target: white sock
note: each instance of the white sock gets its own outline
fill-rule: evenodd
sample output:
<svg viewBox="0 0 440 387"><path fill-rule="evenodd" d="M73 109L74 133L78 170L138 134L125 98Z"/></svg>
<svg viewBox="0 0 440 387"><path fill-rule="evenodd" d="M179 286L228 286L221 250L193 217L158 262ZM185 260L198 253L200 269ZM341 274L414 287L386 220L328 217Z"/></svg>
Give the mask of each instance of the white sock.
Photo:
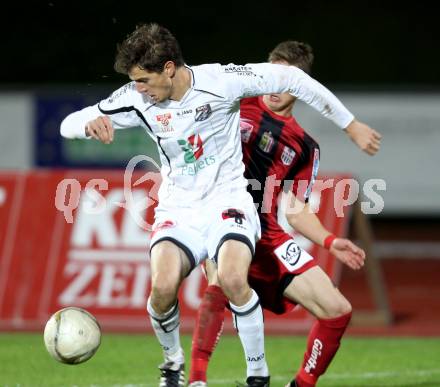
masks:
<svg viewBox="0 0 440 387"><path fill-rule="evenodd" d="M180 317L178 301L169 311L161 315L157 314L152 307L149 297L147 304L147 310L150 316L150 321L160 344L161 344L164 354L166 360L171 360L182 365L184 362L184 355L180 343L180 336L179 331Z"/></svg>
<svg viewBox="0 0 440 387"><path fill-rule="evenodd" d="M241 306L237 306L230 303L233 314L234 321L234 325L239 335L245 354L247 366L247 376L268 376L269 372L265 357L264 342L264 322L262 309L259 303L259 297L253 289L252 295L250 300L245 304Z"/></svg>

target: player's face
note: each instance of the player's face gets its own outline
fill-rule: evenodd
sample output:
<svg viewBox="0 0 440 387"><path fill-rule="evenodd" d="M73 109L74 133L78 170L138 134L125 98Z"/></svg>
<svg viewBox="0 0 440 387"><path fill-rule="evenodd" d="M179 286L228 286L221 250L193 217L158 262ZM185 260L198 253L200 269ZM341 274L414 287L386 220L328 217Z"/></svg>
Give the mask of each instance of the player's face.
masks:
<svg viewBox="0 0 440 387"><path fill-rule="evenodd" d="M264 96L264 101L267 106L275 113L282 112L289 108L291 104L292 105L296 98L291 95L292 94L286 93L280 94L270 94ZM271 63L286 65L289 65L286 61L275 61Z"/></svg>
<svg viewBox="0 0 440 387"><path fill-rule="evenodd" d="M265 102L269 107L272 111L276 112L285 110L285 109L295 101L295 97L294 97L288 93L284 93L282 94L272 94L265 96Z"/></svg>
<svg viewBox="0 0 440 387"><path fill-rule="evenodd" d="M136 88L137 91L149 97L155 103L164 101L170 97L172 88L172 80L166 67L161 73L154 72L150 72L139 67L135 66L130 70L129 75L130 79L135 82Z"/></svg>

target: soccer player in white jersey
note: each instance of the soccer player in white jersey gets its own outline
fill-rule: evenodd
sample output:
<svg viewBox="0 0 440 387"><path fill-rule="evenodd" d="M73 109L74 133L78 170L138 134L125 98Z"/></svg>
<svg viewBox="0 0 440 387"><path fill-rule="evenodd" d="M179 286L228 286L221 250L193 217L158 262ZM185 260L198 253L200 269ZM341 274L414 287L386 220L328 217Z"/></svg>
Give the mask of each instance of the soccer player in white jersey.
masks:
<svg viewBox="0 0 440 387"><path fill-rule="evenodd" d="M241 98L266 94L287 92L310 105L341 128L370 133L371 128L356 120L353 116L331 92L297 68L271 64L248 64L243 66L212 64L191 67L185 65L177 40L166 28L153 23L137 27L118 48L115 65L117 71L128 75L131 81L97 104L71 114L61 123L61 134L68 138L94 138L105 143L113 142L114 130L141 125L156 142L160 154L162 182L159 192L159 204L156 209L150 248L152 284L147 306L153 328L164 352L165 362L159 366L161 373L160 386L184 386L184 357L179 338L179 310L177 295L180 284L195 266L208 257L218 262L218 276L221 287L228 298L238 326L238 332L244 349L247 366L247 386L269 386L269 374L264 349L263 315L257 294L248 286L247 273L260 232L259 222L252 199L246 188L239 125L239 103Z"/></svg>

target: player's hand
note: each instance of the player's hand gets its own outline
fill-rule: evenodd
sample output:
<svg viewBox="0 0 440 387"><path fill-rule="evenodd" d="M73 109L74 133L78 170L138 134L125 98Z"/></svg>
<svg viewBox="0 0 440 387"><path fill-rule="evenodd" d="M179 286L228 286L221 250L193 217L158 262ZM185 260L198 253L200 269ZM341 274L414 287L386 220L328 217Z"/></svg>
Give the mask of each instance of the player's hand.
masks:
<svg viewBox="0 0 440 387"><path fill-rule="evenodd" d="M335 238L330 247L330 253L343 263L352 269L357 270L363 267L365 259L365 254L364 250L357 246L349 240L344 238Z"/></svg>
<svg viewBox="0 0 440 387"><path fill-rule="evenodd" d="M110 144L113 140L114 136L114 129L108 116L100 116L95 119L90 121L86 124L86 135L89 136L106 144Z"/></svg>
<svg viewBox="0 0 440 387"><path fill-rule="evenodd" d="M365 152L370 155L375 155L379 151L382 137L376 130L361 122L354 119L348 126L345 130L350 138L359 148Z"/></svg>

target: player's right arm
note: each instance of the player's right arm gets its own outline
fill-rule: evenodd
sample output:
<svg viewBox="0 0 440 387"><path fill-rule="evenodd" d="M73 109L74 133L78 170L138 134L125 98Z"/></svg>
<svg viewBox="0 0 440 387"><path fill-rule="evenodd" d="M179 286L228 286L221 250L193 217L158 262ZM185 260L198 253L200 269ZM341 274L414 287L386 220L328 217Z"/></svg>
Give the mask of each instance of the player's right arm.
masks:
<svg viewBox="0 0 440 387"><path fill-rule="evenodd" d="M123 129L143 125L134 107L136 102L141 96L135 89L133 83L131 82L118 89L109 97L103 100L97 104L69 114L61 123L60 131L62 136L68 138L93 138L108 144L113 141L115 129Z"/></svg>
<svg viewBox="0 0 440 387"><path fill-rule="evenodd" d="M292 194L291 203L291 210L286 213L286 218L290 226L316 244L329 249L330 253L353 270L357 270L363 267L365 258L365 251L346 238L342 238L334 237L330 231L324 227L318 217L311 209L308 203L303 203ZM326 240L332 241L327 246Z"/></svg>

